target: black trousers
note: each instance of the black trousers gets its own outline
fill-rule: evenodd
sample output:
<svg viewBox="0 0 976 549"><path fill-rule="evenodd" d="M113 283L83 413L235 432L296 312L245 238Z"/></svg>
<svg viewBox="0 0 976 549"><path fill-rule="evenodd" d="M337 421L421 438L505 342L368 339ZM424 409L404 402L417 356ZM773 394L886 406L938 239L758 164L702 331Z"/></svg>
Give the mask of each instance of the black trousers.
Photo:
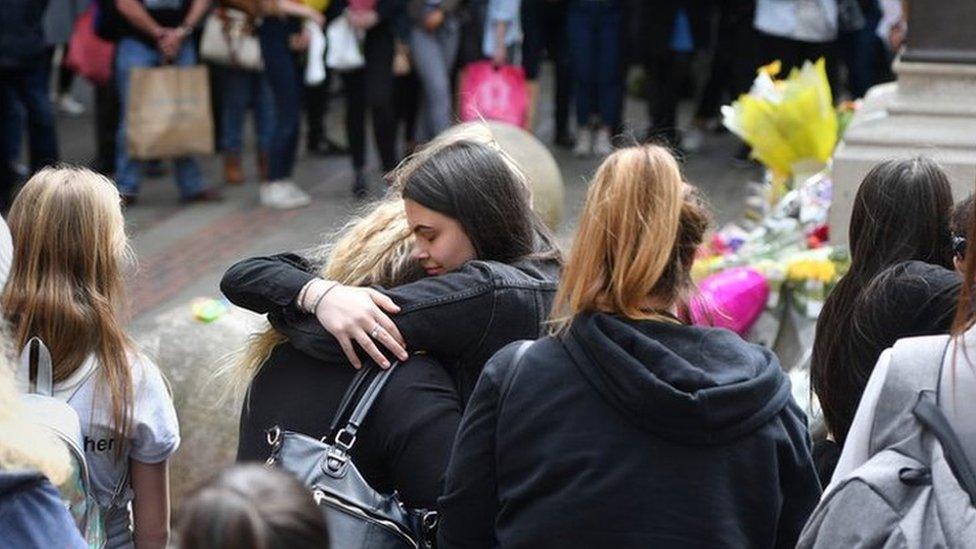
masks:
<svg viewBox="0 0 976 549"><path fill-rule="evenodd" d="M324 124L328 112L331 86L334 76L334 71L329 70L326 74L326 79L320 84L313 86L305 85L305 99L307 130L307 144L309 148L314 148L323 141L326 135Z"/></svg>
<svg viewBox="0 0 976 549"><path fill-rule="evenodd" d="M120 104L116 86L112 85L95 87L95 125L96 155L92 167L97 171L105 175L110 175L115 172L116 138L120 116Z"/></svg>
<svg viewBox="0 0 976 549"><path fill-rule="evenodd" d="M394 169L398 161L395 145L396 132L393 93L394 78L392 71L394 52L394 36L392 28L386 23L382 23L367 32L364 45L365 67L343 74L345 86L347 111L346 124L353 166L358 171L364 168L366 159L365 122L367 110L371 113L373 131L383 170L388 171Z"/></svg>
<svg viewBox="0 0 976 549"><path fill-rule="evenodd" d="M720 106L728 100L735 100L740 95L749 91L758 65L757 52L757 34L753 27L754 3L740 3L728 1L720 4L714 52L711 62L710 73L698 105L695 117L704 119L718 117Z"/></svg>
<svg viewBox="0 0 976 549"><path fill-rule="evenodd" d="M683 87L688 79L690 67L691 53L668 51L650 57L645 65L648 77L647 96L650 117L650 121L647 139L669 146L676 146L678 142L677 129L677 108Z"/></svg>
<svg viewBox="0 0 976 549"><path fill-rule="evenodd" d="M800 41L759 33L760 65L764 65L777 60L782 61L782 70L779 77L786 77L792 68L800 68L806 60L815 61L821 57L825 58L827 76L830 83L832 94L836 99L838 90L838 70L837 65L836 42L817 43Z"/></svg>
<svg viewBox="0 0 976 549"><path fill-rule="evenodd" d="M537 80L544 52L552 60L555 68L555 117L556 135L560 136L568 133L573 81L571 70L571 58L569 50L567 22L568 3L548 0L522 0L521 17L524 37L522 47L524 69L529 80Z"/></svg>
<svg viewBox="0 0 976 549"><path fill-rule="evenodd" d="M421 99L420 94L421 84L414 70L404 76L396 76L394 81L396 90L394 101L395 123L395 138L402 128L404 141L410 143L415 142L416 126Z"/></svg>

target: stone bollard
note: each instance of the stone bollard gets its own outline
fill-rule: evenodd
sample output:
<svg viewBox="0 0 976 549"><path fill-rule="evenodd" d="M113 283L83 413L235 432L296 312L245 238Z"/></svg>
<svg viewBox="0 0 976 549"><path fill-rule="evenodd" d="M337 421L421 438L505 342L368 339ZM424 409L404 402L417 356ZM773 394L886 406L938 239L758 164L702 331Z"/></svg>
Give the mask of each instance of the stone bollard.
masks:
<svg viewBox="0 0 976 549"><path fill-rule="evenodd" d="M174 511L187 492L218 471L234 462L238 437L240 402L236 397L219 402L225 386L213 377L216 370L228 356L241 350L248 336L262 327L263 317L229 305L227 312L211 323L196 321L190 304L184 303L154 318L149 325L135 327L133 336L143 352L157 364L170 386L180 425L181 446L170 461L171 494Z"/></svg>
<svg viewBox="0 0 976 549"><path fill-rule="evenodd" d="M444 137L453 133L469 132L474 128L487 126L494 138L505 152L509 154L521 167L528 180L532 193L533 207L546 223L553 231L557 230L563 215L564 197L564 185L561 172L553 156L545 145L530 133L518 127L495 121L470 122L454 126L443 133Z"/></svg>

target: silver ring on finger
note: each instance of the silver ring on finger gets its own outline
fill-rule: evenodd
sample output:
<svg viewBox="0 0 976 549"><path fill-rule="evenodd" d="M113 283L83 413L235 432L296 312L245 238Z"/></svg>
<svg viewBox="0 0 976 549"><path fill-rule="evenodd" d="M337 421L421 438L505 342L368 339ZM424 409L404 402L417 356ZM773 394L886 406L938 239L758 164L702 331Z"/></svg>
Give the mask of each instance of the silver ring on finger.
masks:
<svg viewBox="0 0 976 549"><path fill-rule="evenodd" d="M377 323L369 334L372 339L377 339L379 333L382 329L381 325Z"/></svg>

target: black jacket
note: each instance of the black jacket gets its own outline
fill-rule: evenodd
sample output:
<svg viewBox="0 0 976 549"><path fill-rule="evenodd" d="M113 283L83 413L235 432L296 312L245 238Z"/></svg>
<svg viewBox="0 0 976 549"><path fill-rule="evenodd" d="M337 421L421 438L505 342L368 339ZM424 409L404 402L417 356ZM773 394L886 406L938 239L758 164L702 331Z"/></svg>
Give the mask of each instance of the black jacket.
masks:
<svg viewBox="0 0 976 549"><path fill-rule="evenodd" d="M352 452L354 463L372 488L384 493L398 492L405 504L412 508L433 509L441 492L447 463L462 411L462 407L453 381L444 368L428 357L416 355L406 362L397 365L358 433ZM296 350L287 342L276 347L250 385L241 414L237 460L264 462L270 456L270 447L266 440L266 430L276 426L316 438L325 436L342 397L356 372L346 361L324 363Z"/></svg>
<svg viewBox="0 0 976 549"><path fill-rule="evenodd" d="M488 261L470 261L456 271L390 289L377 288L393 299L402 310L392 317L411 351L423 351L435 357L455 377L462 401L467 400L484 365L493 354L506 344L519 339L533 339L541 336L556 290L560 266L557 260L536 260L526 259L511 265ZM282 254L277 256L253 258L239 262L229 269L221 281L221 291L235 304L259 313L267 313L272 325L287 336L295 348L325 362L342 362L344 356L337 340L322 327L314 316L302 313L293 304L301 288L314 277L311 264L296 254Z"/></svg>
<svg viewBox="0 0 976 549"><path fill-rule="evenodd" d="M46 45L42 22L48 0L4 0L0 9L0 69L9 68L28 68L40 63L46 50Z"/></svg>
<svg viewBox="0 0 976 549"><path fill-rule="evenodd" d="M745 342L727 330L625 320L605 314L580 315L565 335L533 343L517 366L511 363L517 344L506 347L488 362L462 419L441 502L440 547L736 547L793 547L808 516L818 501L820 489L810 454L810 443L805 418L790 396L790 385L771 351Z"/></svg>

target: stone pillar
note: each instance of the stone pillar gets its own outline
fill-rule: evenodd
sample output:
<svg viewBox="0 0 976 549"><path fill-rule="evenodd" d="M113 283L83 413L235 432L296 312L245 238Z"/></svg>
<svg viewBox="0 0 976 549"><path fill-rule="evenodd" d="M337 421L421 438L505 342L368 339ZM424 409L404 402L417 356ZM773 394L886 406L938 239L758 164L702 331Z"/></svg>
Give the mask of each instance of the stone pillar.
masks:
<svg viewBox="0 0 976 549"><path fill-rule="evenodd" d="M976 3L971 0L912 0L910 4L908 45L894 67L898 81L873 87L866 96L863 107L854 118L835 154L833 167L834 196L830 219L832 241L847 243L851 205L861 181L871 167L882 160L925 155L936 159L949 175L956 198L960 199L973 192L976 184L976 33L971 32L976 25Z"/></svg>

